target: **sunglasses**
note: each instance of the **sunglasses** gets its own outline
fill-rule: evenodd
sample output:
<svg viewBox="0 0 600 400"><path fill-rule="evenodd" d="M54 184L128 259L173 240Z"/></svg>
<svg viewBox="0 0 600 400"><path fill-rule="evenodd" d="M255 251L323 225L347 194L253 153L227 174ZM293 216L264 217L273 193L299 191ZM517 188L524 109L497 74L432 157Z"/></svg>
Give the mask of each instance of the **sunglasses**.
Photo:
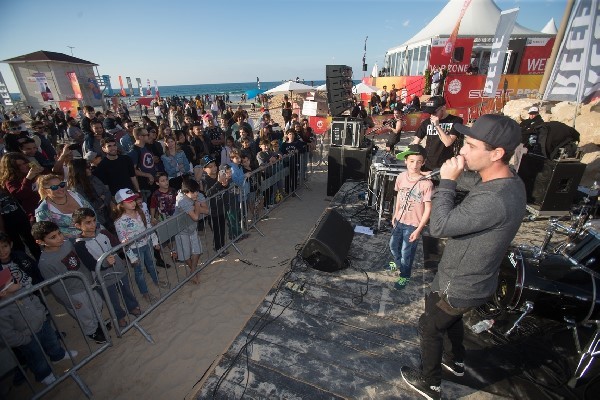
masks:
<svg viewBox="0 0 600 400"><path fill-rule="evenodd" d="M63 181L56 185L52 185L46 188L56 192L59 188L64 188L66 187L66 183L67 182Z"/></svg>

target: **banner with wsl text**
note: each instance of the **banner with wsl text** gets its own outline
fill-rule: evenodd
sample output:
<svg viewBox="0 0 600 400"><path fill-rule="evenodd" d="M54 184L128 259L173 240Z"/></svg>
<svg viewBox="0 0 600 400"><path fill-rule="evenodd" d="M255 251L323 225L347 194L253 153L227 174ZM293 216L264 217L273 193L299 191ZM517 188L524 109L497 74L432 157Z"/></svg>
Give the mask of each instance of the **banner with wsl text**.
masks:
<svg viewBox="0 0 600 400"><path fill-rule="evenodd" d="M597 42L600 35L600 0L577 0L572 10L566 32L562 42L544 95L542 100L561 101L570 101L587 103L600 96L600 47Z"/></svg>
<svg viewBox="0 0 600 400"><path fill-rule="evenodd" d="M139 96L141 97L143 96L143 92L142 83L140 78L136 78L136 82L137 82Z"/></svg>
<svg viewBox="0 0 600 400"><path fill-rule="evenodd" d="M76 75L75 72L67 72L66 74L71 84L73 90L74 96L77 100L81 100L84 98L83 97L79 83Z"/></svg>
<svg viewBox="0 0 600 400"><path fill-rule="evenodd" d="M12 106L13 105L11 97L3 77L1 73L0 74L0 105L8 106Z"/></svg>
<svg viewBox="0 0 600 400"><path fill-rule="evenodd" d="M108 75L102 75L102 77L103 83L107 91L108 96L112 96L111 97L114 95L110 80L110 76Z"/></svg>
<svg viewBox="0 0 600 400"><path fill-rule="evenodd" d="M452 53L458 34L461 22L464 15L472 0L465 0L458 19L454 28L444 48L444 54L449 57Z"/></svg>
<svg viewBox="0 0 600 400"><path fill-rule="evenodd" d="M128 86L130 96L134 96L132 84L131 78L130 77L126 77L126 81Z"/></svg>
<svg viewBox="0 0 600 400"><path fill-rule="evenodd" d="M484 85L483 94L484 97L495 97L495 93L498 86L503 69L505 56L511 34L513 30L519 9L515 8L516 9L507 10L502 12L498 24L494 40L492 46L486 81Z"/></svg>

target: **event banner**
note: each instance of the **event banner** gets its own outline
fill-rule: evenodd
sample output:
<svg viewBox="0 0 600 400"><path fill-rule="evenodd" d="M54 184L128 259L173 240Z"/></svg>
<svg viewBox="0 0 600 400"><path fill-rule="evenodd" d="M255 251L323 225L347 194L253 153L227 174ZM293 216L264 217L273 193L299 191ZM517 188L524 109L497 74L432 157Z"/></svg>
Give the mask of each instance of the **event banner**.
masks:
<svg viewBox="0 0 600 400"><path fill-rule="evenodd" d="M519 74L543 74L546 68L547 61L551 53L554 42L554 38L527 38L520 65Z"/></svg>
<svg viewBox="0 0 600 400"><path fill-rule="evenodd" d="M146 95L149 96L151 95L151 84L149 79L147 79L147 84Z"/></svg>
<svg viewBox="0 0 600 400"><path fill-rule="evenodd" d="M142 83L140 78L136 78L136 82L137 82L139 96L142 97L144 95L143 92Z"/></svg>
<svg viewBox="0 0 600 400"><path fill-rule="evenodd" d="M107 91L108 96L111 96L111 98L114 94L111 84L109 75L102 75L103 82L105 87Z"/></svg>
<svg viewBox="0 0 600 400"><path fill-rule="evenodd" d="M98 100L102 98L102 93L100 89L96 79L92 77L88 77L87 82L88 86L92 92L94 98Z"/></svg>
<svg viewBox="0 0 600 400"><path fill-rule="evenodd" d="M12 106L13 105L11 97L3 77L1 73L0 74L0 105L8 106Z"/></svg>
<svg viewBox="0 0 600 400"><path fill-rule="evenodd" d="M124 88L123 83L122 76L119 75L118 77L120 86L120 95L123 97L127 97L127 95Z"/></svg>
<svg viewBox="0 0 600 400"><path fill-rule="evenodd" d="M83 97L79 83L76 75L75 72L67 72L66 74L71 84L73 91L75 99L80 100L84 99L83 98Z"/></svg>
<svg viewBox="0 0 600 400"><path fill-rule="evenodd" d="M44 101L50 101L54 100L53 95L48 85L47 79L44 73L34 73L32 76L37 84L39 88L41 96Z"/></svg>
<svg viewBox="0 0 600 400"><path fill-rule="evenodd" d="M155 93L155 97L158 98L160 97L159 91L157 83L157 80L154 80Z"/></svg>
<svg viewBox="0 0 600 400"><path fill-rule="evenodd" d="M130 77L126 77L126 81L128 86L130 96L134 96L133 88L132 86L132 82Z"/></svg>
<svg viewBox="0 0 600 400"><path fill-rule="evenodd" d="M77 114L77 109L79 106L79 101L75 100L69 100L65 101L59 101L59 108L65 113L70 110L72 116L78 115Z"/></svg>
<svg viewBox="0 0 600 400"><path fill-rule="evenodd" d="M445 65L450 74L460 73L467 74L470 63L473 46L473 38L459 38L455 40L454 47L453 57L450 58L444 54L444 50L449 39L445 38L432 38L429 67Z"/></svg>
<svg viewBox="0 0 600 400"><path fill-rule="evenodd" d="M492 43L492 47L488 69L488 72L483 91L484 93L484 97L495 97L495 92L500 80L500 77L503 72L504 60L510 37L514 27L519 9L515 8L510 10L502 11L496 30L494 41Z"/></svg>
<svg viewBox="0 0 600 400"><path fill-rule="evenodd" d="M454 28L449 38L444 47L444 55L449 56L451 55L457 38L461 22L464 15L472 0L465 0L458 19Z"/></svg>
<svg viewBox="0 0 600 400"><path fill-rule="evenodd" d="M587 103L600 96L600 51L597 38L600 37L600 0L577 0L573 6L565 34L542 100L561 101L570 101Z"/></svg>

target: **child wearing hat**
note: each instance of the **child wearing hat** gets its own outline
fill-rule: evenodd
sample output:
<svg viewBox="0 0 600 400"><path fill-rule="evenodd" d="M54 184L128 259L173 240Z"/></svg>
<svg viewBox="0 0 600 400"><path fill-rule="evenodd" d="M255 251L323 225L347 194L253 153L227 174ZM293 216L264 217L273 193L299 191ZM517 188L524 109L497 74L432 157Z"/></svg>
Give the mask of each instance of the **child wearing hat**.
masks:
<svg viewBox="0 0 600 400"><path fill-rule="evenodd" d="M402 290L410 281L412 267L419 237L429 218L431 210L431 197L433 186L431 180L422 178L421 170L427 156L425 149L417 143L409 146L406 150L396 155L398 160L404 160L407 170L399 174L395 183L395 190L397 194L392 220L392 234L389 245L394 260L389 263L388 270L394 272L398 270L400 274L394 286L397 289Z"/></svg>

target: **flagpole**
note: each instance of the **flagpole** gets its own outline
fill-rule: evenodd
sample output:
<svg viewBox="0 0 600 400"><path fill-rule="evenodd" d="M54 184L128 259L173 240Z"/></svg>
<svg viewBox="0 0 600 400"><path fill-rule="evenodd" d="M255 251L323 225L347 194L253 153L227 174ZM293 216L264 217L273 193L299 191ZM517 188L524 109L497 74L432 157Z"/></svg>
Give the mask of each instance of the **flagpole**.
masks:
<svg viewBox="0 0 600 400"><path fill-rule="evenodd" d="M545 92L551 74L553 70L560 47L564 37L570 16L575 0L567 0L567 2L562 20L556 36L554 44L549 58L547 61L545 69L539 89L538 94L538 98L541 99Z"/></svg>

